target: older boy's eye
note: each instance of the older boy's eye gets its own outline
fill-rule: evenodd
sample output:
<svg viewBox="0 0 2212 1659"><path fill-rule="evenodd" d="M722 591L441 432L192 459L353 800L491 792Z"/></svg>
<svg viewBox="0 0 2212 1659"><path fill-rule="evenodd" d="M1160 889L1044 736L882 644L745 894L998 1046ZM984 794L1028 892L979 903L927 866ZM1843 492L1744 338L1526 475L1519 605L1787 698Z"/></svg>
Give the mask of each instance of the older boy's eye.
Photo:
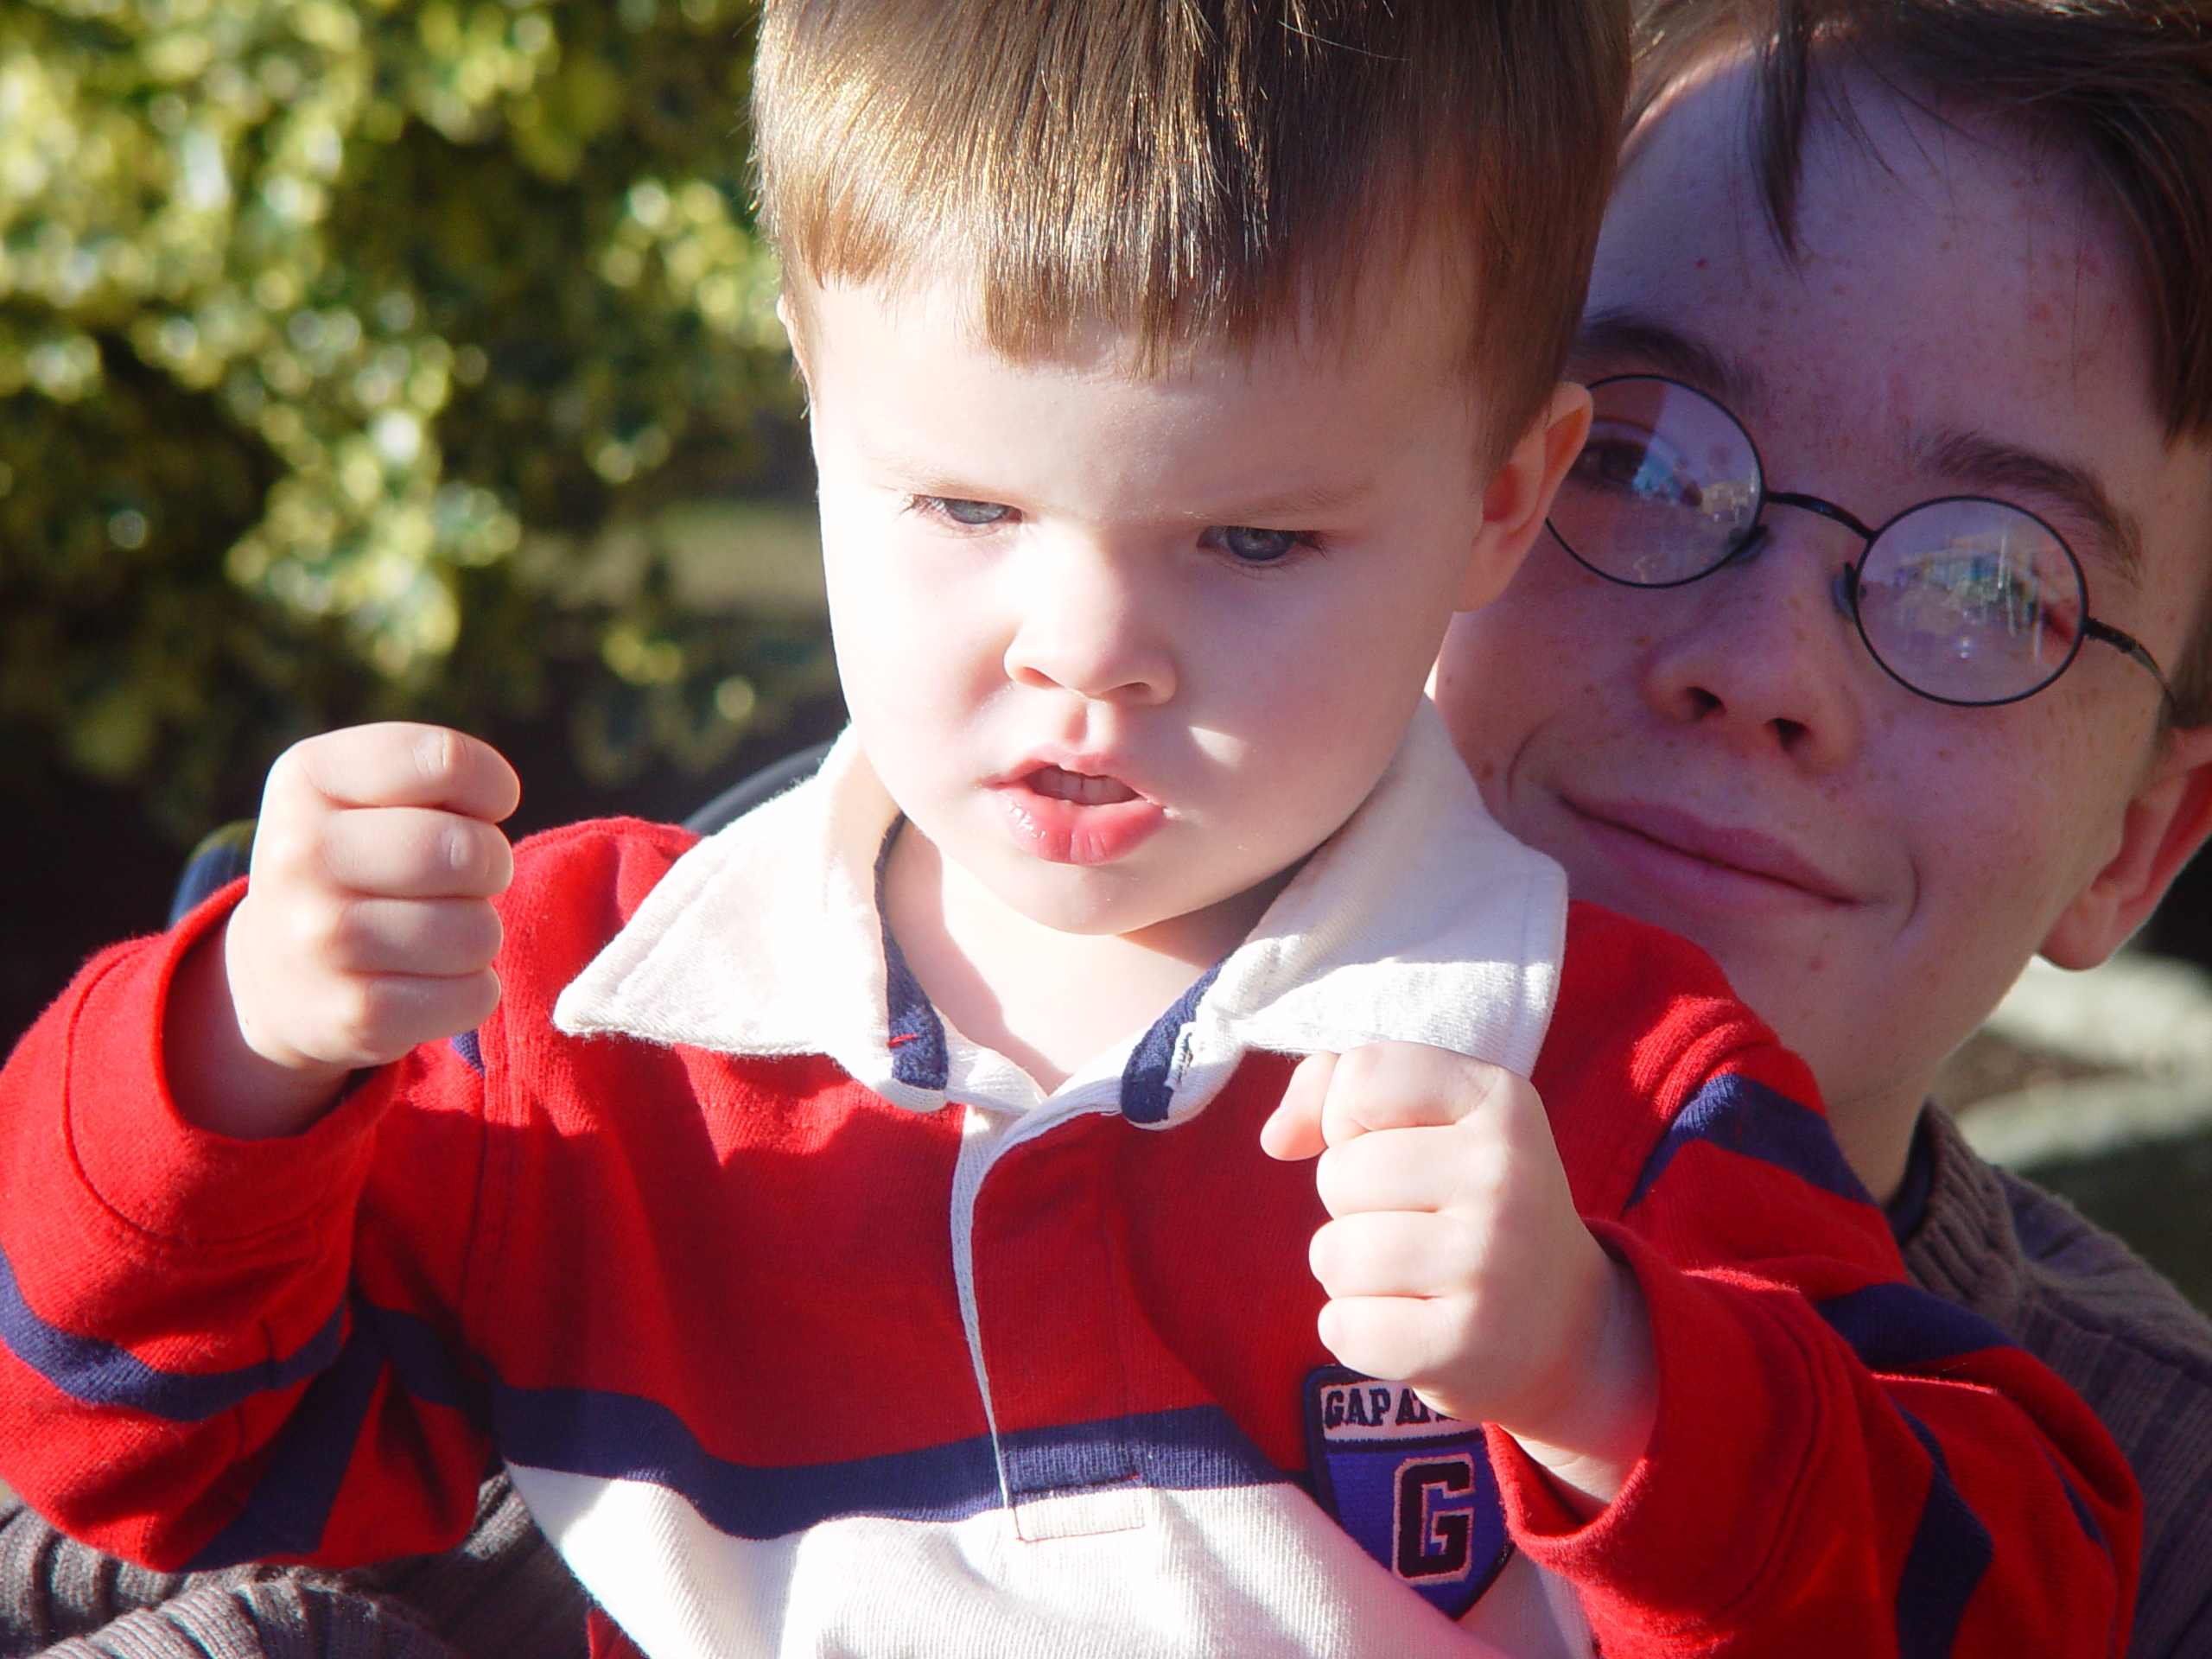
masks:
<svg viewBox="0 0 2212 1659"><path fill-rule="evenodd" d="M955 523L967 527L985 527L1001 523L1012 516L1013 509L1002 504L972 499L944 498L926 498L925 504Z"/></svg>
<svg viewBox="0 0 2212 1659"><path fill-rule="evenodd" d="M1225 551L1241 561L1254 563L1271 563L1286 556L1301 544L1302 538L1299 532L1245 526L1217 526L1206 531L1202 540Z"/></svg>

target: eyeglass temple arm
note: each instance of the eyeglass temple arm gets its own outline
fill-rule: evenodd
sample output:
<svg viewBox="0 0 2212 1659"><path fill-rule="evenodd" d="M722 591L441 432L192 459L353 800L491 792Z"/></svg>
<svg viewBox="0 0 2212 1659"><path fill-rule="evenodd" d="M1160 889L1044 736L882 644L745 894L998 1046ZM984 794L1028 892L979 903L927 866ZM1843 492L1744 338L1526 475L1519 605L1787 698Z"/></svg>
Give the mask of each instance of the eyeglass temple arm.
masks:
<svg viewBox="0 0 2212 1659"><path fill-rule="evenodd" d="M2169 705L2177 701L2165 674L2146 647L2132 636L2094 618L2084 618L2082 626L2084 635L2107 644L2141 664L2154 677Z"/></svg>

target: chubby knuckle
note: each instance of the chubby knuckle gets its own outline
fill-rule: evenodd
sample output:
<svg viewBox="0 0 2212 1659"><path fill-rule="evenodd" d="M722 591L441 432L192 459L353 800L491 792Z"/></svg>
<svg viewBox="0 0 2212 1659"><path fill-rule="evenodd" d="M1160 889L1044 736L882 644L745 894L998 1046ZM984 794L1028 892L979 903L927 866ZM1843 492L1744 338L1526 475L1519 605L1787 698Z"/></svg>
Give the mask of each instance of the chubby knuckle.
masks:
<svg viewBox="0 0 2212 1659"><path fill-rule="evenodd" d="M1474 1106L1486 1116L1505 1122L1520 1122L1532 1113L1540 1119L1542 1114L1541 1099L1529 1082L1503 1067L1486 1064L1470 1072L1468 1091Z"/></svg>
<svg viewBox="0 0 2212 1659"><path fill-rule="evenodd" d="M1389 1074L1389 1057L1387 1046L1377 1043L1369 1043L1346 1050L1338 1058L1334 1081L1355 1091L1370 1090Z"/></svg>
<svg viewBox="0 0 2212 1659"><path fill-rule="evenodd" d="M1453 1211L1464 1216L1510 1219L1520 1217L1531 1206L1534 1195L1511 1149L1493 1138L1465 1140L1456 1150L1452 1183Z"/></svg>
<svg viewBox="0 0 2212 1659"><path fill-rule="evenodd" d="M1344 1259L1343 1230L1339 1224L1332 1223L1319 1229L1309 1243L1309 1268L1314 1277L1335 1294L1334 1283L1341 1279Z"/></svg>
<svg viewBox="0 0 2212 1659"><path fill-rule="evenodd" d="M497 957L502 939L502 923L492 906L482 901L465 901L454 911L450 924L456 954L467 971L480 971Z"/></svg>
<svg viewBox="0 0 2212 1659"><path fill-rule="evenodd" d="M1414 1357L1420 1346L1417 1339L1409 1340L1403 1306L1389 1299L1351 1298L1332 1304L1338 1334L1337 1351L1345 1363L1370 1375L1398 1381L1418 1369Z"/></svg>
<svg viewBox="0 0 2212 1659"><path fill-rule="evenodd" d="M324 1024L339 1057L359 1059L378 1055L388 1040L386 1033L391 1019L389 997L380 982L364 976L346 976L334 986L327 1000Z"/></svg>
<svg viewBox="0 0 2212 1659"><path fill-rule="evenodd" d="M323 906L325 922L314 936L323 950L341 962L348 962L372 940L377 931L374 912L364 900L346 897L335 899Z"/></svg>
<svg viewBox="0 0 2212 1659"><path fill-rule="evenodd" d="M257 937L267 941L271 950L293 963L303 968L326 963L342 933L345 906L311 888L270 894L265 900Z"/></svg>
<svg viewBox="0 0 2212 1659"><path fill-rule="evenodd" d="M410 747L413 761L423 780L437 784L451 777L460 765L461 753L459 735L446 728L434 726L416 727L411 734Z"/></svg>
<svg viewBox="0 0 2212 1659"><path fill-rule="evenodd" d="M512 878L512 849L505 836L495 827L478 823L472 830L472 842L475 861L474 876L480 896L488 899L504 891Z"/></svg>
<svg viewBox="0 0 2212 1659"><path fill-rule="evenodd" d="M289 761L299 786L287 792L293 798L294 810L305 810L310 803L327 811L333 803L344 798L355 774L359 758L358 741L352 731L343 729L321 733L301 741L279 762L280 766Z"/></svg>
<svg viewBox="0 0 2212 1659"><path fill-rule="evenodd" d="M490 1017L499 1002L501 987L497 974L487 969L458 982L458 993L453 1001L457 1017L454 1030L472 1029Z"/></svg>
<svg viewBox="0 0 2212 1659"><path fill-rule="evenodd" d="M1316 1160L1313 1169L1315 1189L1324 1206L1333 1216L1342 1214L1351 1198L1356 1183L1348 1167L1346 1154L1357 1142L1326 1148Z"/></svg>
<svg viewBox="0 0 2212 1659"><path fill-rule="evenodd" d="M340 890L347 885L341 876L347 865L357 814L348 811L335 811L323 817L310 835L303 837L295 855L286 861L291 879L321 893Z"/></svg>
<svg viewBox="0 0 2212 1659"><path fill-rule="evenodd" d="M1382 1136L1363 1135L1330 1149L1325 1170L1317 1169L1317 1188L1333 1216L1379 1208L1389 1200L1389 1147L1380 1143Z"/></svg>
<svg viewBox="0 0 2212 1659"><path fill-rule="evenodd" d="M479 839L472 835L467 823L447 814L442 820L435 848L447 874L463 881L468 880L480 874L485 861Z"/></svg>
<svg viewBox="0 0 2212 1659"><path fill-rule="evenodd" d="M312 785L318 761L329 746L329 734L320 734L298 740L286 747L270 766L269 778L270 784L302 778Z"/></svg>

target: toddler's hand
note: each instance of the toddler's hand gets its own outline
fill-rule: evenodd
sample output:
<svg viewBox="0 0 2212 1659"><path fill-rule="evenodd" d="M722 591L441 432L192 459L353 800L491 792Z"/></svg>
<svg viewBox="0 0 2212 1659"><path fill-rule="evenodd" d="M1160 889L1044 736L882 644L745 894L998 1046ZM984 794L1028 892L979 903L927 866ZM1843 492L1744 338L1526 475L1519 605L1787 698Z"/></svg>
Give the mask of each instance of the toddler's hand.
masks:
<svg viewBox="0 0 2212 1659"><path fill-rule="evenodd" d="M501 938L492 901L512 879L512 852L496 823L515 810L520 786L508 763L483 742L434 727L392 722L336 731L296 744L271 767L257 829L248 893L227 922L220 975L204 950L181 976L168 1031L172 1090L186 1113L204 1126L241 1137L292 1132L321 1114L350 1071L392 1060L417 1045L474 1028L495 1008L499 988L491 966Z"/></svg>
<svg viewBox="0 0 2212 1659"><path fill-rule="evenodd" d="M1428 1046L1391 1041L1303 1061L1262 1135L1262 1148L1279 1159L1319 1156L1316 1185L1332 1220L1313 1237L1312 1268L1332 1299L1319 1318L1322 1340L1344 1364L1381 1379L1411 1382L1432 1407L1458 1419L1494 1422L1513 1434L1587 1510L1611 1500L1648 1441L1654 1406L1648 1318L1632 1275L1605 1253L1577 1215L1540 1096L1529 1083L1500 1068Z"/></svg>

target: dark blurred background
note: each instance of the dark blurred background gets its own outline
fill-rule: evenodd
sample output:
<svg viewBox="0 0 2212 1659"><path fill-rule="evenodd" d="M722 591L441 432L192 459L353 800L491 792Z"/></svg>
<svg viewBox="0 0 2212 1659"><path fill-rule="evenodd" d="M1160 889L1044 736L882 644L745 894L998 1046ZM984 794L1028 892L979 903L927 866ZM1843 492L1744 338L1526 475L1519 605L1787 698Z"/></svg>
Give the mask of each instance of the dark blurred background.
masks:
<svg viewBox="0 0 2212 1659"><path fill-rule="evenodd" d="M748 8L721 0L16 0L0 9L0 1034L11 1039L91 948L160 924L180 860L206 830L254 810L260 775L287 742L331 725L396 715L451 721L499 742L525 777L522 830L620 810L679 817L729 777L836 728L798 398L773 313L776 266L751 231L746 175Z"/></svg>
<svg viewBox="0 0 2212 1659"><path fill-rule="evenodd" d="M746 174L749 9L743 0L10 0L0 8L0 1041L10 1042L93 948L160 925L188 849L212 827L251 813L268 762L298 735L361 719L404 715L456 723L499 744L524 778L519 831L614 811L680 818L732 779L837 728L798 397L773 314L776 266L752 230ZM2212 1303L2212 1070L2199 1125L2037 1170ZM1977 1040L1944 1086L1967 1109L2113 1069L1995 1034ZM2152 950L2212 963L2212 866L2186 875L2142 941Z"/></svg>

